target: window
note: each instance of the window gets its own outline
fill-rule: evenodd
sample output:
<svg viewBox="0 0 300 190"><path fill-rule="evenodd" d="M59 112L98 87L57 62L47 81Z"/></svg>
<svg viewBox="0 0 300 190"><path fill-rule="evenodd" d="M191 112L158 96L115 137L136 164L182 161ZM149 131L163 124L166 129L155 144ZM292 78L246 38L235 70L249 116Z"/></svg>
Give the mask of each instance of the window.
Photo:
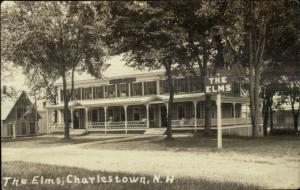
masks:
<svg viewBox="0 0 300 190"><path fill-rule="evenodd" d="M128 92L128 84L126 83L122 83L124 84L120 83L118 86L118 97L125 97L129 95Z"/></svg>
<svg viewBox="0 0 300 190"><path fill-rule="evenodd" d="M204 113L205 115L204 110L204 102L198 102L197 105L197 118L204 118Z"/></svg>
<svg viewBox="0 0 300 190"><path fill-rule="evenodd" d="M186 118L185 111L185 104L178 104L177 107L178 119Z"/></svg>
<svg viewBox="0 0 300 190"><path fill-rule="evenodd" d="M26 112L26 108L24 107L17 107L16 109L17 115L17 119L21 118L24 114Z"/></svg>
<svg viewBox="0 0 300 190"><path fill-rule="evenodd" d="M144 95L153 95L157 94L156 87L156 81L152 81L150 82L144 82Z"/></svg>
<svg viewBox="0 0 300 190"><path fill-rule="evenodd" d="M190 92L195 92L195 91L197 92L201 90L201 82L200 77L196 77L192 76L194 77L190 77Z"/></svg>
<svg viewBox="0 0 300 190"><path fill-rule="evenodd" d="M26 127L27 123L25 122L21 122L21 126L20 124L21 129L21 133L22 135L26 135L27 133L27 125Z"/></svg>
<svg viewBox="0 0 300 190"><path fill-rule="evenodd" d="M134 107L133 110L133 120L135 121L139 121L140 119L140 111L139 107Z"/></svg>
<svg viewBox="0 0 300 190"><path fill-rule="evenodd" d="M116 97L115 90L115 85L110 85L106 86L106 93L105 91L106 96L104 97L112 98Z"/></svg>
<svg viewBox="0 0 300 190"><path fill-rule="evenodd" d="M82 88L82 97L83 101L85 99L92 99L92 88L90 87L86 88Z"/></svg>
<svg viewBox="0 0 300 190"><path fill-rule="evenodd" d="M188 78L177 78L179 79L175 79L174 82L174 89L175 93L179 93L188 92L188 88L189 86L188 82Z"/></svg>
<svg viewBox="0 0 300 190"><path fill-rule="evenodd" d="M169 85L167 80L160 80L160 92L161 94L166 93L170 92L169 91Z"/></svg>
<svg viewBox="0 0 300 190"><path fill-rule="evenodd" d="M140 82L136 83L131 83L131 95L134 96L142 96L142 83Z"/></svg>
<svg viewBox="0 0 300 190"><path fill-rule="evenodd" d="M125 112L123 107L111 107L113 108L109 108L108 111L108 120L112 119L112 121L124 121L125 119Z"/></svg>
<svg viewBox="0 0 300 190"><path fill-rule="evenodd" d="M104 98L103 87L104 86L96 86L98 87L94 87L93 90L93 95L94 99L99 99Z"/></svg>
<svg viewBox="0 0 300 190"><path fill-rule="evenodd" d="M81 100L81 88L77 88L79 89L74 89L73 94L73 99L76 100Z"/></svg>
<svg viewBox="0 0 300 190"><path fill-rule="evenodd" d="M91 115L91 121L93 122L97 122L98 120L98 110L92 110Z"/></svg>

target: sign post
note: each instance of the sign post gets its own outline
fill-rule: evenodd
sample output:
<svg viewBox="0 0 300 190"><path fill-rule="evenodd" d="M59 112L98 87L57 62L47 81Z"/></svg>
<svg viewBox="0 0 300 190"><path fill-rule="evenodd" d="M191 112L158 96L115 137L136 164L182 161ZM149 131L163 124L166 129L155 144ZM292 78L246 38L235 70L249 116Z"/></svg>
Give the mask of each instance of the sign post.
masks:
<svg viewBox="0 0 300 190"><path fill-rule="evenodd" d="M222 148L222 122L221 103L221 93L228 93L232 91L232 87L230 82L228 81L228 77L224 76L222 76L216 75L218 76L208 78L207 82L205 87L206 93L217 94L216 102L217 108L217 147L220 151Z"/></svg>
<svg viewBox="0 0 300 190"><path fill-rule="evenodd" d="M218 149L222 149L222 123L221 108L221 94L219 93L218 92L216 101L217 107L217 147Z"/></svg>

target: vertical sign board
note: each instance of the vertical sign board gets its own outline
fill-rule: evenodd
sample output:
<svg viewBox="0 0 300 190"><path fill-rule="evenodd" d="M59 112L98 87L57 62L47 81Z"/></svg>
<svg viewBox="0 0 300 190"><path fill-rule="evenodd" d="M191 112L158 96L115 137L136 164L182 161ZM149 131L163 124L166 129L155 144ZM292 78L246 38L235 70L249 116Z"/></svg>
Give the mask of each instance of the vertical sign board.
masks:
<svg viewBox="0 0 300 190"><path fill-rule="evenodd" d="M228 78L229 77L223 76L217 76L215 77L211 77L207 78L206 83L205 89L206 91L204 92L211 94L217 94L216 105L217 103L217 147L218 149L222 149L222 125L221 106L221 93L231 92L232 88L232 85L229 83Z"/></svg>

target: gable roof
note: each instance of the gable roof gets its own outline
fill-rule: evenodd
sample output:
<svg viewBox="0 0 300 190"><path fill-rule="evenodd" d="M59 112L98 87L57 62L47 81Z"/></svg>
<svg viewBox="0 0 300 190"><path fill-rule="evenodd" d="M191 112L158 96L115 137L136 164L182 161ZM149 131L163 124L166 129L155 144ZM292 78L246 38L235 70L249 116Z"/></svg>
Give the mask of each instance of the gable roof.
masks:
<svg viewBox="0 0 300 190"><path fill-rule="evenodd" d="M21 96L24 91L22 93L18 93L16 96L12 97L1 98L1 120L5 120L15 105L17 101Z"/></svg>
<svg viewBox="0 0 300 190"><path fill-rule="evenodd" d="M27 95L25 91L21 91L23 92L18 93L16 96L12 97L1 98L1 121L4 120L6 120L8 116L12 110L15 106L19 99L23 96L24 96L30 101L31 105L32 103ZM38 113L38 117L41 118L41 117Z"/></svg>

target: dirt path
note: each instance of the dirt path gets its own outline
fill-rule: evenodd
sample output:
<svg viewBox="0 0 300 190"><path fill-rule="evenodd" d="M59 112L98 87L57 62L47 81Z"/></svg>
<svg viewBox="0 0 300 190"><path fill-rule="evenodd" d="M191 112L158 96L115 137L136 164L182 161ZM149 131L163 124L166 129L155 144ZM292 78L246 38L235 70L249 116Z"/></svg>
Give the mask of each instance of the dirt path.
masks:
<svg viewBox="0 0 300 190"><path fill-rule="evenodd" d="M77 146L69 146L36 149L20 148L3 148L2 157L3 161L10 161L21 160L23 161L58 165L67 166L80 167L93 170L100 170L136 173L153 175L154 174L184 176L196 178L205 178L211 180L228 181L257 184L262 185L268 188L295 188L300 187L299 162L299 158L285 157L278 158L266 157L261 157L239 154L230 154L222 152L210 153L200 153L160 151L138 151L116 150L97 150L83 149Z"/></svg>

